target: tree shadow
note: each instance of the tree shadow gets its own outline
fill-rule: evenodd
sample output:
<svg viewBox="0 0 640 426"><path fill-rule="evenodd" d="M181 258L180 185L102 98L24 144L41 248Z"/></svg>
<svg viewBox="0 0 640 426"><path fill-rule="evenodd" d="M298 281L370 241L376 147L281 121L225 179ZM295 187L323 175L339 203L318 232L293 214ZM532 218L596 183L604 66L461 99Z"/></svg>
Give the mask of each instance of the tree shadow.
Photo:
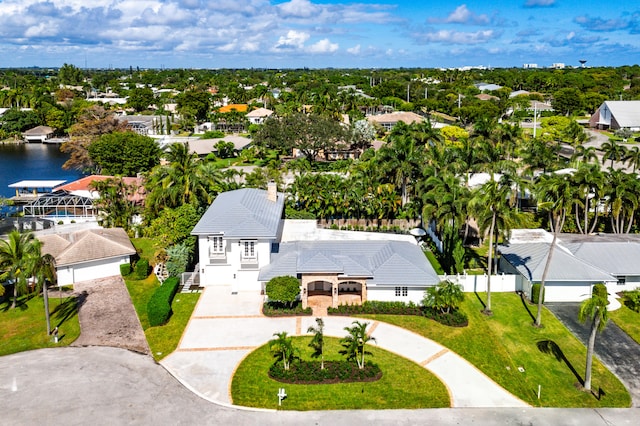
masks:
<svg viewBox="0 0 640 426"><path fill-rule="evenodd" d="M564 362L582 386L584 385L584 380L580 375L575 369L571 363L566 357L560 347L554 341L550 340L541 340L536 343L537 348L543 353L547 354L551 354L555 357L557 361L561 361Z"/></svg>
<svg viewBox="0 0 640 426"><path fill-rule="evenodd" d="M483 308L482 310L485 311L486 309L486 305L484 301L481 298L477 291L474 291L474 293L478 300L481 304Z"/></svg>
<svg viewBox="0 0 640 426"><path fill-rule="evenodd" d="M63 323L77 314L80 308L86 301L88 294L86 291L81 292L78 296L69 298L63 302L54 309L52 313L52 318L58 321L55 327L60 327Z"/></svg>
<svg viewBox="0 0 640 426"><path fill-rule="evenodd" d="M521 301L523 305L533 322L535 323L536 319L536 318L533 314L529 308L529 305L525 299L524 293L520 291L520 295Z"/></svg>
<svg viewBox="0 0 640 426"><path fill-rule="evenodd" d="M6 312L12 309L11 307L13 300L13 286L6 286L3 298L0 298L0 303L2 303L0 310L2 312ZM16 309L20 309L22 311L29 309L28 302L31 298L35 297L35 293L27 293L17 297L16 304Z"/></svg>

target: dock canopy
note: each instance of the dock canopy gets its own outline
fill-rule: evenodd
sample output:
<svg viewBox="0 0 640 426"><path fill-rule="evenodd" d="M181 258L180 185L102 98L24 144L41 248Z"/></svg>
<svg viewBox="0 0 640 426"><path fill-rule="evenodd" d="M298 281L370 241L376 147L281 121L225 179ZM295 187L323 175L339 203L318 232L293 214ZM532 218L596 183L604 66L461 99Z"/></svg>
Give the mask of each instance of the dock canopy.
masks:
<svg viewBox="0 0 640 426"><path fill-rule="evenodd" d="M50 193L54 190L52 189L66 182L65 180L24 180L7 185L10 188L15 189L15 196L11 198L15 201L27 200L31 200L45 194Z"/></svg>

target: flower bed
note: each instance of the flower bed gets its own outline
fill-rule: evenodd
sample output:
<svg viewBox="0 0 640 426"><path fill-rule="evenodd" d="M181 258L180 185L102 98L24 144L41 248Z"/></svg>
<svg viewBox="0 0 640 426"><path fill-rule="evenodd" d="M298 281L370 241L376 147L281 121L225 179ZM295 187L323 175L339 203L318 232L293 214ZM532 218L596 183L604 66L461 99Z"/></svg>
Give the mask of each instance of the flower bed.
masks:
<svg viewBox="0 0 640 426"><path fill-rule="evenodd" d="M418 306L413 303L397 302L371 301L367 301L360 305L340 305L336 308L328 308L328 315L341 315L345 316L356 315L409 315L424 316L440 323L444 325L456 327L466 327L468 324L468 319L462 311L458 310L453 310L447 314L434 309Z"/></svg>
<svg viewBox="0 0 640 426"><path fill-rule="evenodd" d="M274 363L269 370L269 377L280 382L298 384L323 384L378 381L382 376L382 372L377 364L367 361L363 369L358 369L356 362L338 361L328 361L324 362L324 369L321 369L321 363L318 361L303 361L302 360L291 363L289 370L285 370L281 363Z"/></svg>

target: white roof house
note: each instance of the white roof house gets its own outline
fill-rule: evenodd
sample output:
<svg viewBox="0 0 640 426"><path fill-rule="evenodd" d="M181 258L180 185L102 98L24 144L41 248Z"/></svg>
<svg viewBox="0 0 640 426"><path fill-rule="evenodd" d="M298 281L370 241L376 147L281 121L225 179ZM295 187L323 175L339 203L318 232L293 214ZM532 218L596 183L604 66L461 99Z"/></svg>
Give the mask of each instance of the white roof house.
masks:
<svg viewBox="0 0 640 426"><path fill-rule="evenodd" d="M259 108L249 112L246 116L251 124L261 124L269 117L273 114L272 110L265 108Z"/></svg>
<svg viewBox="0 0 640 426"><path fill-rule="evenodd" d="M632 101L605 101L596 111L592 116L589 123L591 128L608 129L616 130L626 128L635 131L640 131L640 100Z"/></svg>

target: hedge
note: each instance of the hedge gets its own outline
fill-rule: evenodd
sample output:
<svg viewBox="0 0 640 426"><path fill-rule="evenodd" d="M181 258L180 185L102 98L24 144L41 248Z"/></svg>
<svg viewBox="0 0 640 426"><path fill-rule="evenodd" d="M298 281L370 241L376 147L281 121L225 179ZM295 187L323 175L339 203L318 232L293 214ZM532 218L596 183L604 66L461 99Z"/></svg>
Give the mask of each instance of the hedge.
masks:
<svg viewBox="0 0 640 426"><path fill-rule="evenodd" d="M361 382L376 381L382 377L382 373L378 365L367 360L363 369L359 369L356 363L345 361L325 361L323 370L319 361L300 361L291 363L289 370L285 370L280 362L274 363L269 370L269 376L273 379L282 382L300 384L321 384L338 383Z"/></svg>
<svg viewBox="0 0 640 426"><path fill-rule="evenodd" d="M533 284L531 294L531 298L533 303L536 304L538 303L539 299L538 297L540 293L540 289L541 285L539 284ZM543 290L542 299L542 303L544 303L545 296L545 292Z"/></svg>
<svg viewBox="0 0 640 426"><path fill-rule="evenodd" d="M135 274L135 278L139 280L141 280L147 278L149 271L149 264L148 260L144 259L141 259L136 263L134 272Z"/></svg>
<svg viewBox="0 0 640 426"><path fill-rule="evenodd" d="M262 310L264 315L270 317L293 316L303 316L312 315L312 308L308 307L305 309L302 308L302 305L299 301L294 307L290 307L286 304L280 302L272 301L268 301L263 304L263 308Z"/></svg>
<svg viewBox="0 0 640 426"><path fill-rule="evenodd" d="M168 320L172 313L171 306L173 298L177 291L180 282L177 277L169 277L161 286L157 288L151 297L147 305L147 315L151 326L157 326L165 324Z"/></svg>
<svg viewBox="0 0 640 426"><path fill-rule="evenodd" d="M367 301L360 305L340 305L336 308L328 308L328 315L347 315L370 314L393 315L410 315L423 316L436 321L444 325L458 327L464 327L468 325L468 318L463 312L457 309L452 310L448 313L425 307L421 307L411 302L407 303L399 301Z"/></svg>
<svg viewBox="0 0 640 426"><path fill-rule="evenodd" d="M131 264L129 263L123 263L125 264L120 264L120 272L123 277L125 277L131 274Z"/></svg>

